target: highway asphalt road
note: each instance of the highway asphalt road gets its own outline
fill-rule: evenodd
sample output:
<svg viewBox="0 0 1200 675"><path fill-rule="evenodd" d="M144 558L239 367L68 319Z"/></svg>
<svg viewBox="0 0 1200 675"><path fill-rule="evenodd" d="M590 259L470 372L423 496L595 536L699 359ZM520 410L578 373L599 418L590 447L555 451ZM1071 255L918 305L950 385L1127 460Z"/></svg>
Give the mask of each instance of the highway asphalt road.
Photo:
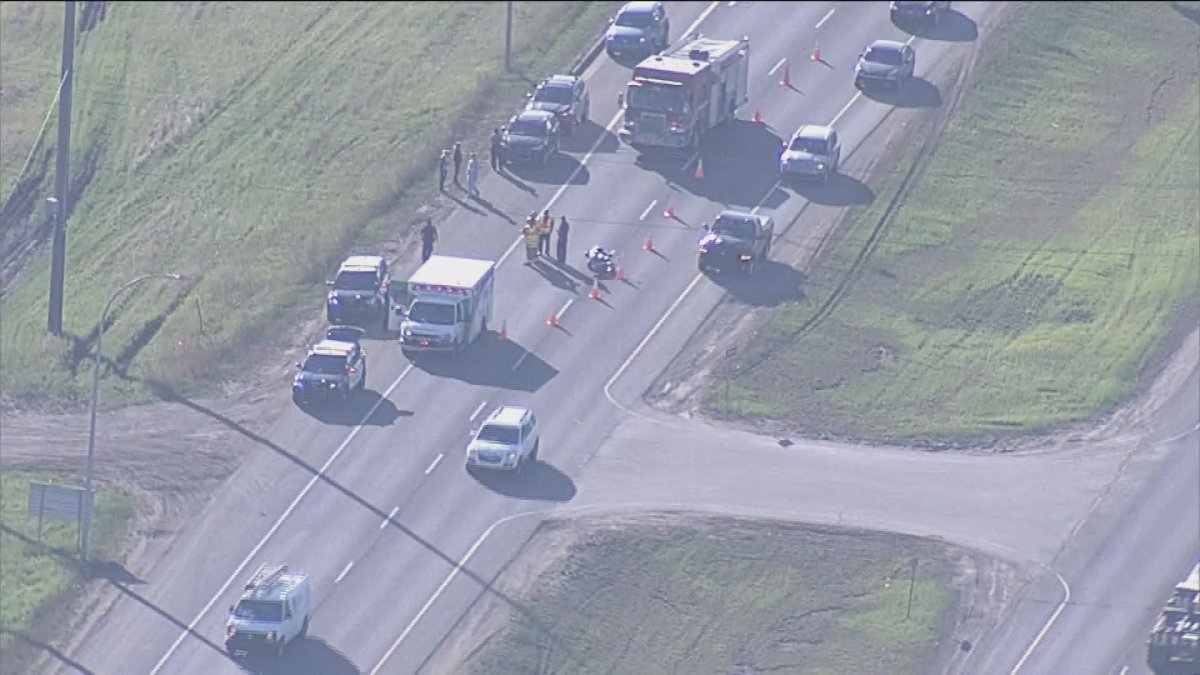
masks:
<svg viewBox="0 0 1200 675"><path fill-rule="evenodd" d="M739 124L718 142L732 153L707 157L703 182L692 179L692 162L641 162L608 131L628 70L603 56L588 70L593 122L566 146L570 153L543 171L523 170L482 180L484 205L466 201L441 228L439 252L503 258L498 276L497 321L506 325L511 341L487 340L459 363L407 362L393 343L370 342L369 391L345 411L314 416L289 407L270 429L241 430L258 448L158 564L122 586L123 596L69 659L98 673L232 673L241 670L222 653L224 611L249 573L261 562L285 562L305 569L314 579L317 603L309 638L270 671L299 673L418 672L459 618L535 529L537 518L518 515L622 502L610 470L643 487L631 497L712 507L773 493L793 514L971 540L985 550L1022 560L1048 560L1080 507L1120 462L1118 451L1052 458L1005 458L992 469L986 459L912 456L811 445L832 481L803 479L806 495L740 481L692 485L675 475L689 447L664 428L627 407L725 291L693 273L698 226L727 204L772 213L790 242L872 193L856 178L875 158L871 144L856 147L880 125L901 124L892 104L856 95L850 77L857 52L874 38L908 38L889 22L884 3L720 3L669 3L677 39L692 25L711 37L751 36L751 101L739 115L746 120L759 109L770 126ZM501 402L533 406L544 421L542 461L522 477L475 478L463 471L461 454L473 421ZM522 267L515 221L548 203L574 223L570 261L577 269L585 247L597 242L621 251L630 283L608 283L602 301L589 300L576 270ZM777 187L771 167L779 138L802 123L834 121L845 141L845 176L828 189L798 192ZM971 38L996 6L964 2L953 39L917 39L918 73L935 81L972 52ZM638 467L605 450L640 430L659 440ZM901 497L893 470L939 488ZM1009 521L968 505L983 495L1020 515ZM941 99L933 85L914 87L907 104L935 104ZM785 265L773 265L774 286L798 283L798 275ZM1005 476L1041 498L1028 506ZM819 31L822 63L807 59ZM649 234L661 255L639 250ZM660 216L668 202L676 208L677 222ZM552 311L560 314L561 329L545 325ZM777 84L785 65L793 88ZM754 475L781 475L767 464Z"/></svg>

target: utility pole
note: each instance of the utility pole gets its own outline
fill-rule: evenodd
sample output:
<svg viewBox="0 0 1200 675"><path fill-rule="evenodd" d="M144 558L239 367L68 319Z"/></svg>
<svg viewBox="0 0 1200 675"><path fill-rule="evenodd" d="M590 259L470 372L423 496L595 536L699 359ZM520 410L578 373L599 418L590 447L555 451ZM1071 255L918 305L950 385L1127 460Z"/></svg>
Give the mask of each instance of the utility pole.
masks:
<svg viewBox="0 0 1200 675"><path fill-rule="evenodd" d="M511 62L512 44L513 8L513 0L507 0L506 21L505 48L505 55L504 62L506 71L511 70L512 66Z"/></svg>
<svg viewBox="0 0 1200 675"><path fill-rule="evenodd" d="M66 0L65 7L61 65L62 89L59 100L58 123L58 134L56 157L54 226L53 230L47 327L49 332L57 336L62 334L62 322L63 316L67 219L71 208L68 195L69 183L70 134L72 113L73 58L75 38L75 20L76 0Z"/></svg>

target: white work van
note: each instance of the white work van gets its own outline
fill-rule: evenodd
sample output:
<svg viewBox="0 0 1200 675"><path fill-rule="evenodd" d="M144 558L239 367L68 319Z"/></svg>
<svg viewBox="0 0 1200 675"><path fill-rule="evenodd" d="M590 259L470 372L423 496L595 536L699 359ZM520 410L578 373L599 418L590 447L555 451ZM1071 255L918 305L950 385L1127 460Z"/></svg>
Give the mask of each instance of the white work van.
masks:
<svg viewBox="0 0 1200 675"><path fill-rule="evenodd" d="M301 572L289 569L287 565L264 565L260 566L252 578L243 588L243 592L237 603L229 608L229 616L226 626L226 650L235 657L264 652L273 656L281 656L287 644L304 638L307 633L312 609L312 592L308 576Z"/></svg>
<svg viewBox="0 0 1200 675"><path fill-rule="evenodd" d="M492 261L461 257L433 255L397 290L389 327L400 332L399 341L404 352L424 352L433 351L459 353L486 331L493 313L495 265Z"/></svg>

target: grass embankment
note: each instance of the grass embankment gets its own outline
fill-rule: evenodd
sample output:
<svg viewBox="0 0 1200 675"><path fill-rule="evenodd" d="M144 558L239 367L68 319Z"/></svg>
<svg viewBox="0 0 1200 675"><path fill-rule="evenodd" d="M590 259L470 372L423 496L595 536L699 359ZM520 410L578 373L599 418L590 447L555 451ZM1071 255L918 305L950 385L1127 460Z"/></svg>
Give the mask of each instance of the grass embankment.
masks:
<svg viewBox="0 0 1200 675"><path fill-rule="evenodd" d="M48 256L42 254L4 302L0 364L5 374L5 397L20 404L78 400L91 375L86 363L100 309L119 284L140 273L178 270L196 275L195 283L148 282L115 308L104 351L139 378L155 378L184 391L227 377L260 360L245 357L266 340L286 334L301 315L315 311L323 297L318 287L349 248L410 224L412 212L428 197L438 149L465 135L484 153L487 124L512 112L529 86L518 74L503 74L505 2L315 3L286 4L224 3L108 3L103 19L79 35L75 79L72 180L83 192L70 221L64 328L72 337L62 340L45 337ZM62 5L20 2L2 5L4 130L0 183L8 193L35 139L57 88ZM547 3L516 2L514 28L514 69L532 79L566 67L599 35L612 2ZM55 118L51 120L20 189L40 196L15 220L42 219L41 196L52 194ZM144 396L138 384L109 377L102 401L116 404Z"/></svg>
<svg viewBox="0 0 1200 675"><path fill-rule="evenodd" d="M643 526L592 533L534 582L529 595L518 600L528 612L511 616L509 626L471 657L463 669L481 673L728 673L732 672L877 673L923 672L931 656L937 635L955 604L955 593L945 584L951 573L942 546L914 539L721 520L706 526ZM919 559L910 618L905 620L912 558Z"/></svg>
<svg viewBox="0 0 1200 675"><path fill-rule="evenodd" d="M723 387L714 387L707 403L714 412L788 419L810 431L898 439L947 439L996 435L1089 418L1129 397L1167 347L1174 328L1193 326L1200 279L1200 108L1195 53L1200 27L1168 4L1033 3L981 58L972 87L911 192L861 272L848 272L899 185L900 170L889 173L874 204L859 213L815 268L806 284L807 299L781 308L743 355L726 410ZM849 273L850 289L821 321L811 321Z"/></svg>
<svg viewBox="0 0 1200 675"><path fill-rule="evenodd" d="M54 604L78 577L78 529L75 523L44 519L41 544L37 544L37 518L28 514L28 482L63 482L50 475L10 471L0 472L0 648L7 648L14 640L14 634L27 635L39 612ZM108 560L117 553L120 539L133 515L133 507L127 496L119 491L102 489L97 491L95 519L91 535L89 560Z"/></svg>

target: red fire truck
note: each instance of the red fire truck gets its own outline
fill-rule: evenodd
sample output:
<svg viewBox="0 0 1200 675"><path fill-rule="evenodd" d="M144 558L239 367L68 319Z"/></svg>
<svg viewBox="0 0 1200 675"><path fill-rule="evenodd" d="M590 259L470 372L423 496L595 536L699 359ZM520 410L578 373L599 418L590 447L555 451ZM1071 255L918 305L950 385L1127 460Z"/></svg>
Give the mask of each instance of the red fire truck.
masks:
<svg viewBox="0 0 1200 675"><path fill-rule="evenodd" d="M697 36L673 53L650 56L636 66L623 101L624 123L618 134L623 141L638 149L667 148L690 150L698 147L707 131L733 118L737 108L748 100L749 37L726 41Z"/></svg>

